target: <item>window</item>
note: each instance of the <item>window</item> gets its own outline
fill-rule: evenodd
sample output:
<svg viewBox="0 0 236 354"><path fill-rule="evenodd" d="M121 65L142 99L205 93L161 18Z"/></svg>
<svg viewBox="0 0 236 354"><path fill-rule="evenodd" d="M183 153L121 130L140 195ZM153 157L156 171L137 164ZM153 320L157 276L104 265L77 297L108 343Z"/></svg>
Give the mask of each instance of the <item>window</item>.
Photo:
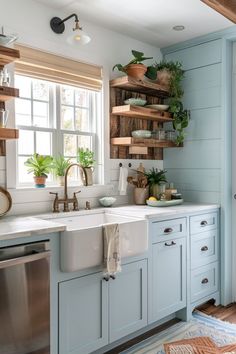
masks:
<svg viewBox="0 0 236 354"><path fill-rule="evenodd" d="M32 184L32 175L28 174L24 163L29 156L36 152L40 154L56 156L62 154L72 162L76 161L77 151L79 147L83 147L88 148L94 151L96 158L98 152L97 143L98 139L96 131L97 124L97 120L100 116L99 111L99 101L100 93L87 89L58 84L21 75L15 75L15 86L20 89L20 98L15 100L15 112L16 126L20 130L19 139L17 143L17 185ZM74 169L70 180L78 180L79 176L78 169ZM55 177L51 174L48 179L49 184L55 183Z"/></svg>

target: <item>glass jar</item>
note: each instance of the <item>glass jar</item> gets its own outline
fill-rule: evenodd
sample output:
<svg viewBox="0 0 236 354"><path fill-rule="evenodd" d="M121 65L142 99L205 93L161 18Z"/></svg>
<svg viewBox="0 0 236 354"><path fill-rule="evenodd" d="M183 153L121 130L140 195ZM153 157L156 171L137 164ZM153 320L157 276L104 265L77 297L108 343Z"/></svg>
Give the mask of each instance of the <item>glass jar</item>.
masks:
<svg viewBox="0 0 236 354"><path fill-rule="evenodd" d="M165 130L161 129L153 131L152 132L152 138L154 139L161 140L165 140L166 138L166 134Z"/></svg>
<svg viewBox="0 0 236 354"><path fill-rule="evenodd" d="M170 131L166 131L166 140L171 141L175 141L176 137L176 133L175 130L168 130Z"/></svg>

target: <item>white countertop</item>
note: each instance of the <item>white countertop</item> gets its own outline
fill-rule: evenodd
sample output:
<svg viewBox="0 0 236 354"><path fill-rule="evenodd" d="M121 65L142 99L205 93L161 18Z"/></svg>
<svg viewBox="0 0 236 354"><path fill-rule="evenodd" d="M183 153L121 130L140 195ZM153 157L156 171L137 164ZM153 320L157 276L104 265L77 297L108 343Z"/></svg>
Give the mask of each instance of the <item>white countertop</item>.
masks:
<svg viewBox="0 0 236 354"><path fill-rule="evenodd" d="M75 212L63 213L51 213L43 214L32 217L27 216L15 217L5 217L0 220L0 240L13 239L13 238L26 237L34 235L38 235L63 231L67 228L66 227L61 218L70 216L71 217L78 215L85 214L102 213L104 210L109 213L110 212L117 214L139 218L154 218L158 220L163 220L174 217L180 217L192 214L204 213L219 208L220 206L216 204L207 204L185 203L184 204L172 207L156 207L132 205L121 206L112 208L100 208L89 210L83 210ZM57 220L58 217L62 220Z"/></svg>
<svg viewBox="0 0 236 354"><path fill-rule="evenodd" d="M172 207L152 207L145 205L129 205L121 207L113 208L110 209L112 212L117 213L124 215L143 218L154 218L159 220L168 218L173 217L183 216L191 214L202 213L210 211L215 209L219 209L221 205L215 204L210 204L188 203L186 202L181 205L177 205Z"/></svg>
<svg viewBox="0 0 236 354"><path fill-rule="evenodd" d="M56 232L63 231L66 229L65 225L59 223L55 223L51 221L41 219L32 217L25 217L6 217L0 220L0 240L11 239L22 237L26 237L30 236Z"/></svg>

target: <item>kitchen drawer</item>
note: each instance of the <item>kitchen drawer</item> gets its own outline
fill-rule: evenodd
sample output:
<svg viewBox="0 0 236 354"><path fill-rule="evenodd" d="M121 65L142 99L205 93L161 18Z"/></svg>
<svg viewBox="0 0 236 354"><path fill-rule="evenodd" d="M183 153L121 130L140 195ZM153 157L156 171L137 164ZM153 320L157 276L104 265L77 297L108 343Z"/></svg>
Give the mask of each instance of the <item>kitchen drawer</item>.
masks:
<svg viewBox="0 0 236 354"><path fill-rule="evenodd" d="M218 290L218 262L217 262L204 266L191 271L191 301L192 303L199 300L204 297L209 295L212 294Z"/></svg>
<svg viewBox="0 0 236 354"><path fill-rule="evenodd" d="M174 219L158 222L153 222L152 225L152 242L154 243L159 242L170 239L186 236L186 218L177 218L179 219Z"/></svg>
<svg viewBox="0 0 236 354"><path fill-rule="evenodd" d="M194 216L190 217L190 233L193 234L210 230L216 229L218 226L218 216L217 212L213 212L215 213L210 213Z"/></svg>
<svg viewBox="0 0 236 354"><path fill-rule="evenodd" d="M216 229L191 236L191 268L193 269L207 264L212 263L218 260L218 230Z"/></svg>

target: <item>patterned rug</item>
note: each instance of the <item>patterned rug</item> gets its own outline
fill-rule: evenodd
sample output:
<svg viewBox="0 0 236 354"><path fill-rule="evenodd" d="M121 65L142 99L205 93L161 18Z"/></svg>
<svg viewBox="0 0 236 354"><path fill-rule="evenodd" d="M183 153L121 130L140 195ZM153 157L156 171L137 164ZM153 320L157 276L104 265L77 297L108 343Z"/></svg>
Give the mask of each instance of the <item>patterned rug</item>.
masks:
<svg viewBox="0 0 236 354"><path fill-rule="evenodd" d="M165 354L164 348L163 344L184 339L189 339L199 337L208 337L212 339L215 344L219 347L221 347L229 344L236 343L236 325L225 322L203 314L198 312L193 313L193 318L189 323L184 322L180 322L173 326L132 347L127 350L122 352L122 354Z"/></svg>

